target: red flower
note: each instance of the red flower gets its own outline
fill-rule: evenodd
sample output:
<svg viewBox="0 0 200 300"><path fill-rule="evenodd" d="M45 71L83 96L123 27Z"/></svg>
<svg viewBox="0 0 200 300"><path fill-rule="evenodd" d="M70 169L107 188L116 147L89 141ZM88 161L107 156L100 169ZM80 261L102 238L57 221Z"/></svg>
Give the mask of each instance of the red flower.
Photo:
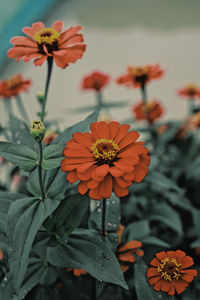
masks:
<svg viewBox="0 0 200 300"><path fill-rule="evenodd" d="M132 67L131 66L127 68L127 73L123 75L118 77L116 80L117 84L124 85L130 88L140 88L144 86L149 82L155 79L158 79L162 77L165 72L162 68L161 70L159 63L155 65L148 65L144 66Z"/></svg>
<svg viewBox="0 0 200 300"><path fill-rule="evenodd" d="M150 159L148 155L148 150L144 147L142 142L136 142L139 136L139 133L135 131L128 132L130 125L121 125L117 122L114 121L109 123L101 122L92 123L90 127L91 132L85 133L78 132L74 134L72 139L66 143L66 147L63 152L66 158L62 160L61 165L62 172L68 172L66 179L71 183L81 180L78 186L79 193L84 194L89 190L89 197L96 200L100 200L103 198L110 198L113 191L119 197L125 196L129 193L128 188L133 182L141 182L146 176L148 172L148 166L150 162Z"/></svg>
<svg viewBox="0 0 200 300"><path fill-rule="evenodd" d="M21 74L17 74L7 79L0 81L0 97L7 98L18 95L22 92L27 91L27 90L31 84L31 80L27 79L24 79L22 75Z"/></svg>
<svg viewBox="0 0 200 300"><path fill-rule="evenodd" d="M66 68L70 63L74 63L77 59L81 58L87 46L81 42L83 42L83 38L82 34L77 33L82 29L80 25L71 28L61 33L64 22L60 21L57 21L52 24L51 28L46 28L42 22L39 22L32 24L32 27L27 27L23 28L23 32L29 37L13 37L10 41L14 46L8 52L8 56L11 58L16 58L16 61L19 61L20 59L24 59L24 62L28 62L29 60L34 58L34 62L35 66L42 65L46 61L48 57L53 57L56 65L62 68Z"/></svg>
<svg viewBox="0 0 200 300"><path fill-rule="evenodd" d="M161 103L155 100L153 101L148 101L146 108L148 112L148 114L149 122L152 123L156 120L160 118L163 114L164 111L162 105L161 107ZM143 102L144 101L141 101L133 107L133 111L136 120L146 120L145 106Z"/></svg>
<svg viewBox="0 0 200 300"><path fill-rule="evenodd" d="M135 254L141 257L142 255L143 257L144 253L140 248L142 245L142 243L138 241L134 240L129 242L124 245L120 244L117 249L116 254L116 256L120 264L121 268L123 272L126 272L130 266L130 264L134 263L136 260L135 256L133 255Z"/></svg>
<svg viewBox="0 0 200 300"><path fill-rule="evenodd" d="M197 85L193 84L190 84L188 85L183 88L178 90L178 95L184 97L188 99L199 98L200 98L200 89Z"/></svg>
<svg viewBox="0 0 200 300"><path fill-rule="evenodd" d="M109 80L110 82L110 78L108 75L98 71L96 71L89 74L84 77L81 84L81 88L84 90L93 90L97 92L100 92L107 84L108 86Z"/></svg>
<svg viewBox="0 0 200 300"><path fill-rule="evenodd" d="M174 251L166 251L168 252L163 251L156 254L156 258L153 259L150 264L154 267L148 268L147 273L148 283L153 286L154 290L158 291L162 291L167 293L171 296L175 294L175 290L178 294L182 293L197 274L197 271L193 269L185 269L190 267L194 264L193 260L190 256L186 256L186 253L180 250Z"/></svg>

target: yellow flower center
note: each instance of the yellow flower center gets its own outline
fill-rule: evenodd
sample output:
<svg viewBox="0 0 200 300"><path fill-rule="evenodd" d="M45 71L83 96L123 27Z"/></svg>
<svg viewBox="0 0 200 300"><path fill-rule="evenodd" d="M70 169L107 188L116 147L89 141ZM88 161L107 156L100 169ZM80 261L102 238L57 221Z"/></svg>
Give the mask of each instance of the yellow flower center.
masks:
<svg viewBox="0 0 200 300"><path fill-rule="evenodd" d="M35 33L34 38L35 41L39 44L46 44L51 45L57 41L59 41L58 40L60 36L59 31L58 33L55 29L49 28L44 28Z"/></svg>
<svg viewBox="0 0 200 300"><path fill-rule="evenodd" d="M21 85L21 81L19 77L20 76L15 76L11 77L12 78L6 80L5 83L6 81L6 85L8 89L12 90L16 88Z"/></svg>
<svg viewBox="0 0 200 300"><path fill-rule="evenodd" d="M137 77L138 76L142 76L147 74L148 72L148 67L146 66L142 67L135 67L131 68L131 73L132 75Z"/></svg>
<svg viewBox="0 0 200 300"><path fill-rule="evenodd" d="M104 160L106 162L111 162L116 158L119 148L117 144L111 139L107 140L108 139L99 139L94 143L92 145L91 150L96 160L100 161Z"/></svg>
<svg viewBox="0 0 200 300"><path fill-rule="evenodd" d="M181 265L182 264L178 264L175 258L169 259L170 258L165 258L165 259L161 261L160 265L158 266L157 271L159 273L161 273L162 278L171 282L173 280L178 280L181 275L179 269Z"/></svg>

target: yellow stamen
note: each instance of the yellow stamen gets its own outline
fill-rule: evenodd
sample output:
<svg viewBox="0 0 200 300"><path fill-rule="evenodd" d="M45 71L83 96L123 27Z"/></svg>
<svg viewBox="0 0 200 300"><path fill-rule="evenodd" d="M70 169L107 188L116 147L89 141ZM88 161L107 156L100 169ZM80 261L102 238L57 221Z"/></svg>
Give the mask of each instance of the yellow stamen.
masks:
<svg viewBox="0 0 200 300"><path fill-rule="evenodd" d="M52 44L59 39L60 34L55 29L49 28L44 28L35 33L34 38L35 41L39 44Z"/></svg>
<svg viewBox="0 0 200 300"><path fill-rule="evenodd" d="M148 67L146 66L142 67L135 67L131 68L131 74L135 76L141 76L147 74L148 70Z"/></svg>
<svg viewBox="0 0 200 300"><path fill-rule="evenodd" d="M112 161L116 156L119 149L118 145L111 139L107 140L108 139L99 139L94 143L92 145L91 150L96 160L100 159L108 161Z"/></svg>
<svg viewBox="0 0 200 300"><path fill-rule="evenodd" d="M169 259L167 256L165 259L161 261L160 265L158 266L157 271L159 273L161 273L162 278L166 280L172 281L173 280L178 280L181 275L179 272L179 267L180 269L181 264L177 263L177 260L174 258Z"/></svg>

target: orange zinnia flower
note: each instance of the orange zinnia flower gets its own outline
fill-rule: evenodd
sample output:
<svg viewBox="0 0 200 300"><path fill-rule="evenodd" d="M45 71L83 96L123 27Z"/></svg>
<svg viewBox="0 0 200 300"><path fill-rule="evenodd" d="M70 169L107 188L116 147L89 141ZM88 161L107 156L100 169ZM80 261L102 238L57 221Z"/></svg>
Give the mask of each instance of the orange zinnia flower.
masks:
<svg viewBox="0 0 200 300"><path fill-rule="evenodd" d="M196 98L200 98L200 87L196 86L198 85L192 84L188 84L190 85L187 85L183 88L178 90L178 95L184 97L188 99Z"/></svg>
<svg viewBox="0 0 200 300"><path fill-rule="evenodd" d="M120 264L121 268L123 272L126 272L130 266L130 264L134 263L136 260L135 256L133 255L135 254L141 257L142 255L143 257L144 253L140 248L142 245L142 243L138 241L134 240L129 242L124 245L120 244L117 249L116 254L116 256Z"/></svg>
<svg viewBox="0 0 200 300"><path fill-rule="evenodd" d="M81 84L81 88L84 90L95 90L96 92L100 92L107 84L108 86L109 80L110 82L110 78L108 75L98 71L96 71L89 74L84 77Z"/></svg>
<svg viewBox="0 0 200 300"><path fill-rule="evenodd" d="M1 261L4 257L2 250L0 248L0 259Z"/></svg>
<svg viewBox="0 0 200 300"><path fill-rule="evenodd" d="M27 79L24 79L22 75L21 74L17 74L7 79L0 81L0 97L7 98L18 95L22 92L27 91L27 90L31 84L31 80Z"/></svg>
<svg viewBox="0 0 200 300"><path fill-rule="evenodd" d="M82 133L78 132L74 134L72 139L66 143L66 147L63 152L66 158L62 160L61 165L62 172L68 172L66 178L71 184L79 180L78 190L81 194L85 194L89 189L89 197L96 200L100 200L103 198L110 198L113 190L117 197L124 197L129 193L128 188L132 183L133 181L140 182L145 178L148 172L148 166L150 162L150 158L148 155L148 150L144 147L143 142L136 142L139 136L139 133L135 131L128 132L130 126L125 124L121 125L117 122L113 121L109 123L101 122L92 123L90 127L91 131L90 133Z"/></svg>
<svg viewBox="0 0 200 300"><path fill-rule="evenodd" d="M186 256L186 253L180 250L174 251L166 251L168 252L163 251L156 254L156 258L153 259L150 264L154 267L148 268L147 273L148 283L153 286L154 290L158 291L162 291L167 293L171 296L175 294L175 290L178 294L182 293L197 274L197 271L193 269L185 269L190 267L194 264L193 260L190 256Z"/></svg>
<svg viewBox="0 0 200 300"><path fill-rule="evenodd" d="M70 63L74 63L77 59L81 58L86 48L86 44L82 44L83 40L82 34L77 34L82 28L79 26L72 27L65 31L61 33L64 24L65 23L61 21L57 21L52 24L51 28L46 28L42 22L39 22L32 24L32 27L27 27L23 28L23 32L29 37L13 37L10 41L14 46L8 52L8 56L11 58L16 58L16 62L22 59L26 62L34 58L34 62L35 66L42 65L46 61L48 57L53 57L56 65L62 68L66 68Z"/></svg>
<svg viewBox="0 0 200 300"><path fill-rule="evenodd" d="M160 118L163 114L164 111L162 105L161 107L161 103L155 100L153 101L148 101L148 102L145 108L145 104L141 101L133 107L133 111L136 120L146 120L146 114L145 109L147 109L148 113L148 119L150 123L152 123L156 120Z"/></svg>
<svg viewBox="0 0 200 300"><path fill-rule="evenodd" d="M118 77L116 80L117 84L124 85L130 88L139 88L143 87L149 82L155 79L158 79L162 77L165 72L162 68L161 70L159 63L155 65L150 65L142 66L134 67L136 66L131 66L127 68L127 73L123 75Z"/></svg>

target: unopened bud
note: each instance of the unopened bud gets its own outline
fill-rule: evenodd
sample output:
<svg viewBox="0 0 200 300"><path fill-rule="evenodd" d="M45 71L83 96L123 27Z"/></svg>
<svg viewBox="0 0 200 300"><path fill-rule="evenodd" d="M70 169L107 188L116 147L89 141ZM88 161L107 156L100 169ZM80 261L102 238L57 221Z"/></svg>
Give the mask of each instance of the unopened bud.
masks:
<svg viewBox="0 0 200 300"><path fill-rule="evenodd" d="M36 96L38 101L39 101L40 104L42 104L44 97L44 91L42 90L40 90L37 94Z"/></svg>
<svg viewBox="0 0 200 300"><path fill-rule="evenodd" d="M39 120L35 120L37 121L32 121L31 124L30 128L30 132L34 139L39 142L42 141L46 131L44 124Z"/></svg>

